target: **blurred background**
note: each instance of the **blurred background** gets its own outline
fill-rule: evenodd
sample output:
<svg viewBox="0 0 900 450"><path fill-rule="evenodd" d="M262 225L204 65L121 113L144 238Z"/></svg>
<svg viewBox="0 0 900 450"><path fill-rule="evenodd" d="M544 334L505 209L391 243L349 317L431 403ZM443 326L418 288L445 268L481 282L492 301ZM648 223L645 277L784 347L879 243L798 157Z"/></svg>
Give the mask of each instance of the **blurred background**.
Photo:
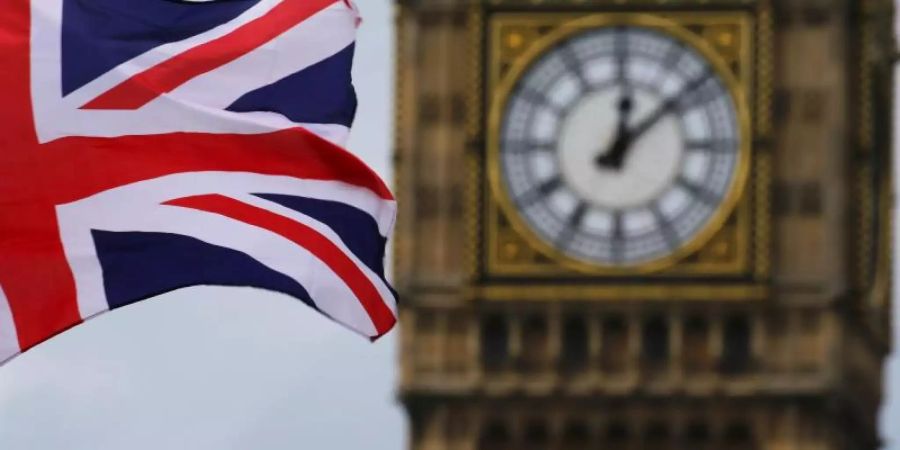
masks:
<svg viewBox="0 0 900 450"><path fill-rule="evenodd" d="M433 370L420 362L416 324L440 323L415 310L401 334L395 332L373 345L344 330L284 296L249 290L204 287L182 290L99 317L15 359L0 371L0 448L21 449L296 449L400 449L408 447L412 434L420 448L445 448L440 436L475 433L471 424L454 425L438 405L446 403L445 381L430 382L416 370ZM417 93L407 84L405 93L395 92L395 61L404 61L401 75L436 60L435 71L452 71L455 56L428 59L430 52L396 55L394 22L397 11L389 0L366 0L358 5L365 17L358 41L355 75L361 105L349 146L387 179L393 179L395 98L408 99ZM408 39L441 54L450 54L467 35L453 31L471 17L436 10L415 19L422 27L405 31ZM885 389L879 423L885 449L900 450L900 358L891 357L884 368ZM811 2L800 22L814 25L825 20L815 14L834 2ZM416 272L399 266L403 290L415 291ZM530 39L527 21L506 26L507 35ZM795 435L818 439L819 428L802 429L803 419L794 419ZM515 386L497 386L501 395L526 398L528 389ZM870 448L847 440L841 447L819 445L770 447L765 448ZM791 37L815 49L819 34L801 32ZM452 98L436 107L452 117L459 108ZM412 181L422 170L402 154ZM414 238L405 235L398 254L407 256ZM400 386L415 419L410 421L400 402ZM510 61L496 61L498 71L507 70L519 53L511 53ZM822 77L830 76L827 67L846 64L829 60L821 70ZM401 132L409 134L422 123L401 124ZM511 37L505 41L511 50L525 46ZM616 403L606 405L611 415L626 408ZM433 139L452 135L452 131L436 131ZM528 411L527 401L509 408ZM900 334L895 328L892 338L896 349ZM726 388L717 401L728 404ZM838 410L838 400L822 403ZM408 222L419 216L410 208ZM791 75L781 72L774 75L791 80ZM840 47L841 41L821 44ZM801 133L792 139L811 139ZM895 324L900 311L894 304ZM807 132L822 134L822 127ZM841 351L829 355L840 360ZM400 266L413 262L397 259ZM516 431L516 420L507 424ZM829 114L824 120L840 120ZM462 118L459 128L469 126ZM417 117L428 118L427 110Z"/></svg>

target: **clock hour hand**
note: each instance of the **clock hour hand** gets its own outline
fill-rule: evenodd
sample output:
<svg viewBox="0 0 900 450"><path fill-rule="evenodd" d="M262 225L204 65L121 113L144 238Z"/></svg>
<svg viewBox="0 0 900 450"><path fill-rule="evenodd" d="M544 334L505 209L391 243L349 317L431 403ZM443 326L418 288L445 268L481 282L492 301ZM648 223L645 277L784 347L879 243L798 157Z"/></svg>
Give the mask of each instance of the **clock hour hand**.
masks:
<svg viewBox="0 0 900 450"><path fill-rule="evenodd" d="M622 166L632 139L632 134L628 129L628 119L633 106L633 101L631 97L630 92L626 92L620 100L618 105L619 119L616 135L608 150L598 155L595 159L596 164L603 167L618 169Z"/></svg>

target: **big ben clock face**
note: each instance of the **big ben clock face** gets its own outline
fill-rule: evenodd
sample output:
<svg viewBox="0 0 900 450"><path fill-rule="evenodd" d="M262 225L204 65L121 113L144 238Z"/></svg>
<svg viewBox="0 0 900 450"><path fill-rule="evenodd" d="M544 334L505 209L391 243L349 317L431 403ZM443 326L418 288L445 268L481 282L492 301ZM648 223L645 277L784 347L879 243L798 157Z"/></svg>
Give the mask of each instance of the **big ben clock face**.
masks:
<svg viewBox="0 0 900 450"><path fill-rule="evenodd" d="M498 148L499 180L520 224L554 253L592 266L639 267L691 251L723 221L740 189L746 167L738 101L721 67L689 43L663 30L623 23L581 31L549 46L527 64L517 77L502 105Z"/></svg>

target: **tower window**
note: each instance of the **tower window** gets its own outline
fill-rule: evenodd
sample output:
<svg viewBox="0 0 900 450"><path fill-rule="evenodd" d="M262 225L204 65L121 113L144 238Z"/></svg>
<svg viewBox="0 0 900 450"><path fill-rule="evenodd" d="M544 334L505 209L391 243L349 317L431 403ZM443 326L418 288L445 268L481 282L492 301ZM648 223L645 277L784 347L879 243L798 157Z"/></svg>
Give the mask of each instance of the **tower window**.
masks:
<svg viewBox="0 0 900 450"><path fill-rule="evenodd" d="M573 316L566 319L563 324L563 350L562 361L565 369L575 371L582 370L586 367L588 358L588 330L585 318Z"/></svg>
<svg viewBox="0 0 900 450"><path fill-rule="evenodd" d="M800 214L807 217L820 215L822 211L822 202L823 204L821 188L817 182L809 182L801 185L799 189L799 209Z"/></svg>
<svg viewBox="0 0 900 450"><path fill-rule="evenodd" d="M437 353L439 340L438 335L437 319L433 312L427 311L420 311L415 318L416 339L413 341L415 361L415 369L419 372L429 372L437 369L438 362L435 357Z"/></svg>
<svg viewBox="0 0 900 450"><path fill-rule="evenodd" d="M820 88L818 89L810 88L802 91L800 98L800 111L803 121L807 123L814 124L822 122L825 116L824 112L828 110L827 106L828 102L828 92Z"/></svg>
<svg viewBox="0 0 900 450"><path fill-rule="evenodd" d="M450 440L458 442L465 442L468 437L467 433L468 425L464 412L457 409L450 409L448 413L445 425L445 432Z"/></svg>
<svg viewBox="0 0 900 450"><path fill-rule="evenodd" d="M694 421L687 425L685 432L685 440L691 447L708 443L710 439L710 434L708 426L704 422L698 421Z"/></svg>
<svg viewBox="0 0 900 450"><path fill-rule="evenodd" d="M537 420L533 420L526 425L524 437L525 448L539 450L537 449L544 450L548 447L549 441L549 435L547 427L544 422Z"/></svg>
<svg viewBox="0 0 900 450"><path fill-rule="evenodd" d="M505 450L512 449L512 439L508 428L506 424L498 420L494 420L486 424L482 430L479 442L479 450Z"/></svg>
<svg viewBox="0 0 900 450"><path fill-rule="evenodd" d="M588 448L590 441L590 432L586 423L580 422L572 422L566 425L563 432L562 439L563 447L566 449L583 449Z"/></svg>
<svg viewBox="0 0 900 450"><path fill-rule="evenodd" d="M746 317L740 316L735 316L727 319L725 325L723 340L722 370L726 373L738 373L747 371L750 367L751 351L751 333L749 321Z"/></svg>
<svg viewBox="0 0 900 450"><path fill-rule="evenodd" d="M548 325L545 317L540 315L533 315L526 319L523 326L523 339L522 343L523 367L526 370L538 370L546 363L548 351Z"/></svg>
<svg viewBox="0 0 900 450"><path fill-rule="evenodd" d="M651 366L658 366L664 364L668 358L669 354L669 328L667 323L663 317L654 317L647 320L644 324L642 335L642 353L644 361Z"/></svg>
<svg viewBox="0 0 900 450"><path fill-rule="evenodd" d="M447 370L460 372L466 370L469 361L468 342L468 318L464 316L452 316L448 318L446 348L447 366Z"/></svg>
<svg viewBox="0 0 900 450"><path fill-rule="evenodd" d="M606 441L611 444L624 444L630 437L628 426L624 422L618 421L614 421L609 423L604 436Z"/></svg>
<svg viewBox="0 0 900 450"><path fill-rule="evenodd" d="M463 93L457 93L451 97L451 119L453 124L460 124L465 123L467 116L468 118L467 99Z"/></svg>
<svg viewBox="0 0 900 450"><path fill-rule="evenodd" d="M623 318L619 316L614 316L604 319L602 326L602 337L601 358L604 371L615 372L623 371L627 363L628 347L628 337L626 324Z"/></svg>
<svg viewBox="0 0 900 450"><path fill-rule="evenodd" d="M670 435L668 427L664 423L657 421L650 423L647 427L645 435L645 440L648 444L652 444L658 446L670 439Z"/></svg>
<svg viewBox="0 0 900 450"><path fill-rule="evenodd" d="M773 106L773 112L776 120L781 121L786 120L789 116L791 112L792 100L791 91L786 88L778 88L775 92ZM779 192L776 188L775 193Z"/></svg>
<svg viewBox="0 0 900 450"><path fill-rule="evenodd" d="M711 368L709 348L709 325L706 319L694 316L687 319L684 325L684 354L685 362L684 366L687 371L694 372L699 372Z"/></svg>
<svg viewBox="0 0 900 450"><path fill-rule="evenodd" d="M731 422L726 428L724 434L724 442L726 447L741 450L754 448L753 440L754 442L753 434L749 425L743 422Z"/></svg>
<svg viewBox="0 0 900 450"><path fill-rule="evenodd" d="M419 103L420 101L419 109L420 119L422 122L427 124L436 122L440 117L440 100L435 94L427 94L419 97Z"/></svg>
<svg viewBox="0 0 900 450"><path fill-rule="evenodd" d="M780 216L786 216L793 213L793 194L794 192L793 185L784 181L775 181L773 188L773 211Z"/></svg>
<svg viewBox="0 0 900 450"><path fill-rule="evenodd" d="M502 368L507 363L509 356L509 331L507 322L501 315L493 315L483 319L481 326L481 355L482 365L489 370L497 370Z"/></svg>

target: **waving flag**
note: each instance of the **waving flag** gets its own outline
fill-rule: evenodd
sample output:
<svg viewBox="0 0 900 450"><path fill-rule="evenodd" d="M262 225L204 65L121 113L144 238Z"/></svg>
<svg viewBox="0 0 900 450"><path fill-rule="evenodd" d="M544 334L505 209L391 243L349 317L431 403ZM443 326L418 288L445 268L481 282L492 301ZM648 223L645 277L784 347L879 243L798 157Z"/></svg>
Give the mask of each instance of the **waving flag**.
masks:
<svg viewBox="0 0 900 450"><path fill-rule="evenodd" d="M358 15L349 0L234 0L197 3L160 0L16 0L0 5L0 188L0 362L90 317L178 288L197 285L249 286L289 294L366 337L375 338L393 328L397 300L383 273L384 248L393 225L396 203L382 180L360 160L342 148L357 106L350 73Z"/></svg>

